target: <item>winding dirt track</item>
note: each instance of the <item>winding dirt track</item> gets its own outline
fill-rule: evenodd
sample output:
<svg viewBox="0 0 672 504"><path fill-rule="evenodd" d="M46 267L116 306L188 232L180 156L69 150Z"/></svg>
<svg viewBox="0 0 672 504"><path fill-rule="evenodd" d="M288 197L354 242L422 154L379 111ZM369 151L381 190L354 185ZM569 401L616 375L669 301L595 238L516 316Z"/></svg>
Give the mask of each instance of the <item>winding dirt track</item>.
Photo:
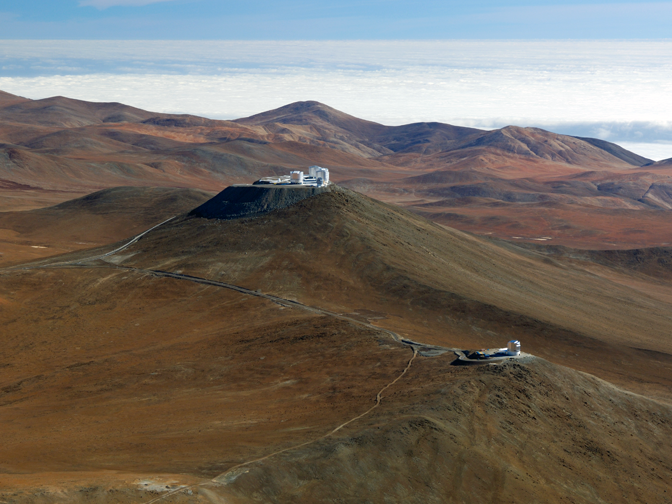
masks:
<svg viewBox="0 0 672 504"><path fill-rule="evenodd" d="M334 434L351 423L362 418L370 413L380 405L383 398L382 393L404 376L411 366L418 353L416 349L413 349L413 354L404 370L396 378L381 389L376 396L375 403L373 406L363 413L341 424L328 433L318 438L303 443L298 445L283 449L260 458L245 462L232 467L225 472L212 479L215 483L227 483L239 475L236 471L241 468L249 465L253 463L265 460L279 454L306 446L324 439ZM227 477L233 472L232 478Z"/></svg>
<svg viewBox="0 0 672 504"><path fill-rule="evenodd" d="M401 342L399 335L392 331L336 313L303 304L299 302L260 292L235 285L187 275L157 270L150 270L126 267L115 265L109 265L113 267L163 277L189 281L205 285L209 285L229 289L244 294L263 298L282 306L286 307L303 309L312 313L320 314L346 320L359 325L388 333L395 341ZM396 383L407 373L418 354L418 347L404 343L413 350L413 354L403 371L393 380L387 384L377 393L374 405L363 413L339 425L326 434L318 438L268 454L263 457L244 462L232 467L225 472L213 478L211 482L180 488L150 501L146 504L152 504L160 501L172 495L193 487L208 485L212 483L221 484L226 484L233 481L242 473L241 469L254 463L263 461L285 452L298 449L320 441L331 436L343 428L369 414L381 404L384 391Z"/></svg>
<svg viewBox="0 0 672 504"><path fill-rule="evenodd" d="M381 404L383 397L382 395L384 391L393 385L405 375L411 366L418 353L417 349L413 347L413 354L405 368L396 378L386 385L377 393L374 405L363 413L341 424L326 434L318 438L268 454L263 457L241 463L232 467L225 472L215 477L211 481L187 486L183 486L147 502L146 504L152 504L160 501L170 496L184 491L188 489L205 486L213 484L220 485L225 485L233 481L239 476L244 473L241 469L252 464L266 460L282 453L301 448L320 441L331 436L351 423L362 418L370 413Z"/></svg>
<svg viewBox="0 0 672 504"><path fill-rule="evenodd" d="M304 304L297 301L291 300L249 289L236 285L183 274L159 270L142 269L122 266L110 263L106 259L127 248L155 229L175 218L175 216L137 235L123 245L107 253L76 260L47 264L40 264L32 266L17 266L5 269L38 269L100 267L100 262L92 264L96 261L101 261L111 268L132 271L138 273L181 280L228 289L247 295L263 298L284 307L301 309L313 313L345 320L358 325L389 334L395 341L400 342L410 347L413 353L406 366L396 378L387 384L377 393L374 405L359 415L339 425L321 437L271 453L260 458L241 463L214 478L209 482L182 487L154 499L145 504L151 504L162 500L172 495L186 490L190 488L213 484L227 484L243 473L239 470L250 465L270 458L285 452L301 448L320 441L334 434L348 425L364 417L380 406L384 392L398 381L407 373L418 354L418 343L405 341L395 332L347 316Z"/></svg>
<svg viewBox="0 0 672 504"><path fill-rule="evenodd" d="M249 289L240 286L193 276L165 271L144 269L122 266L110 263L106 259L124 250L152 231L177 217L173 216L137 235L121 246L109 252L89 257L62 262L24 266L20 265L0 269L8 271L20 269L24 270L69 267L90 267L94 261L101 261L114 268L123 269L140 273L183 280L233 290L244 294L263 298L282 306L302 309L316 314L320 314L345 320L368 328L388 333L397 343L402 341L397 333L347 316L303 304L297 301L291 300Z"/></svg>
<svg viewBox="0 0 672 504"><path fill-rule="evenodd" d="M114 265L110 265L116 268L163 277L189 281L205 285L209 285L232 290L241 293L266 299L272 302L284 307L301 309L315 314L319 314L332 317L351 322L364 327L387 333L397 342L401 342L401 337L395 332L347 316L342 314L332 312L316 307L306 305L297 301L291 300L249 289L232 284L225 283L194 276L169 272L160 270L155 270L141 269Z"/></svg>
<svg viewBox="0 0 672 504"><path fill-rule="evenodd" d="M172 220L176 218L176 216L173 216L141 233L137 235L125 244L111 251L100 256L100 258L108 257L117 253L123 250L136 242L144 236L155 229Z"/></svg>

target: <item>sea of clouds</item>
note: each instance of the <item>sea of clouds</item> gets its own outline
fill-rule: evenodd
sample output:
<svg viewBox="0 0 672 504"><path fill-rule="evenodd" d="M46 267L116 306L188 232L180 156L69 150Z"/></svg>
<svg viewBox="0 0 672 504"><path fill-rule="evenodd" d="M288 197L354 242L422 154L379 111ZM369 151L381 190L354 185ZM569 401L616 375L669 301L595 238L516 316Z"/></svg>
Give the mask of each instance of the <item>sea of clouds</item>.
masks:
<svg viewBox="0 0 672 504"><path fill-rule="evenodd" d="M226 119L243 117L301 100L316 100L358 117L391 125L423 121L434 121L491 129L510 124L539 127L560 133L599 138L614 142L657 161L672 156L672 40L646 41L316 41L0 41L0 90L35 99L58 95L90 101L117 101L156 112L183 113Z"/></svg>

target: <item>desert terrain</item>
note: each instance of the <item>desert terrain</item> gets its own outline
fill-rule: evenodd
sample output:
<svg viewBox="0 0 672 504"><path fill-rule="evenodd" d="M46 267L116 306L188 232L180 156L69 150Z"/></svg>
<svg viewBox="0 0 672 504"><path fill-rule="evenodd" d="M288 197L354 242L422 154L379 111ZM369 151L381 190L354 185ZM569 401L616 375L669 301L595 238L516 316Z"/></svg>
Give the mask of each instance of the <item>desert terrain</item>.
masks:
<svg viewBox="0 0 672 504"><path fill-rule="evenodd" d="M247 118L227 122L186 115L157 114L116 103L92 103L60 97L31 100L1 92L0 101L0 210L18 210L49 206L102 189L118 186L150 186L192 188L216 193L224 187L317 164L330 168L335 182L375 198L401 206L446 226L509 240L544 242L578 248L617 249L672 245L672 232L668 224L672 207L672 165L669 160L655 162L603 140L565 136L539 129L514 126L488 131L436 123L420 123L398 126L387 126L354 117L317 102L299 102Z"/></svg>
<svg viewBox="0 0 672 504"><path fill-rule="evenodd" d="M3 209L0 213L0 430L0 500L6 502L210 502L618 502L667 503L672 499L672 250L667 247L667 163L653 163L614 145L515 127L489 132L434 123L392 128L357 119L311 101L237 121L211 121L194 117L153 114L117 104L89 104L61 98L32 101L4 94L0 111L4 157L0 163ZM247 214L239 212L242 190L226 186L312 164L328 165L338 184L274 208L270 196ZM453 350L500 347L513 338L522 342L524 357L494 365L460 366Z"/></svg>

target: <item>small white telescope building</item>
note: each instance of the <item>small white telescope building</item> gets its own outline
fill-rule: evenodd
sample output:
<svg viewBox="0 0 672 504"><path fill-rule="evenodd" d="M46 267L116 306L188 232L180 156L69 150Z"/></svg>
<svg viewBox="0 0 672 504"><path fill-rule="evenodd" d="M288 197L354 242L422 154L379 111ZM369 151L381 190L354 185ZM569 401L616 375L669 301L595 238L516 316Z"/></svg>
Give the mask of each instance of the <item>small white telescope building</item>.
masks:
<svg viewBox="0 0 672 504"><path fill-rule="evenodd" d="M318 187L326 186L330 184L329 177L329 169L315 165L308 168L308 175L305 175L303 171L293 170L288 176L286 175L273 177L265 177L254 183L257 184L284 185L294 185Z"/></svg>
<svg viewBox="0 0 672 504"><path fill-rule="evenodd" d="M476 351L461 350L455 352L458 356L459 363L470 364L485 364L495 362L503 361L508 359L521 357L521 343L517 340L510 340L505 348L495 348Z"/></svg>
<svg viewBox="0 0 672 504"><path fill-rule="evenodd" d="M477 352L479 358L483 358L506 357L515 357L520 356L521 350L521 343L517 340L512 340L507 343L507 347L504 348L485 350Z"/></svg>

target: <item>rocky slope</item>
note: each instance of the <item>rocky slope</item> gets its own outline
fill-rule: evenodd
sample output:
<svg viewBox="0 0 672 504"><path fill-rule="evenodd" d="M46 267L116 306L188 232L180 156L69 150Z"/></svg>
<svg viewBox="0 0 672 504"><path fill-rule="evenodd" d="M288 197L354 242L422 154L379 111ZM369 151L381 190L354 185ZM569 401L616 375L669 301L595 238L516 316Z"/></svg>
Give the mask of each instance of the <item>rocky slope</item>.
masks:
<svg viewBox="0 0 672 504"><path fill-rule="evenodd" d="M667 502L672 465L671 349L668 342L672 286L646 271L610 267L587 258L552 255L443 228L410 213L343 189L336 188L261 215L225 220L183 214L117 253L93 260L120 243L0 271L0 414L0 497L9 502L251 502L407 501L412 502ZM532 356L495 366L458 367L451 352L425 358L388 333L444 347L474 348L498 346L515 337ZM128 189L60 206L94 214ZM158 269L248 288L243 291L181 277L161 276ZM284 304L258 295L266 292L287 300ZM620 389L592 375L620 384Z"/></svg>
<svg viewBox="0 0 672 504"><path fill-rule="evenodd" d="M216 196L191 211L189 215L210 219L228 220L246 217L253 217L276 210L291 206L303 200L331 190L331 186L316 187L264 185L238 185L230 186Z"/></svg>
<svg viewBox="0 0 672 504"><path fill-rule="evenodd" d="M559 502L668 502L670 489L666 479L672 467L672 456L656 440L670 430L672 421L669 408L643 398L626 394L601 381L536 358L523 364L506 364L464 369L423 361L409 374L408 385L389 393L386 407L347 433L249 465L244 472L235 470L219 476L211 489L225 498L260 499L269 502L333 502L338 500L368 502Z"/></svg>
<svg viewBox="0 0 672 504"><path fill-rule="evenodd" d="M158 114L115 103L91 103L59 97L31 101L4 93L0 100L0 210L41 207L111 186L189 187L215 192L233 183L249 183L259 178L319 164L330 168L335 181L381 200L401 205L443 224L509 239L532 241L545 237L559 244L592 248L634 248L672 243L668 222L672 201L672 171L666 162L655 163L607 141L561 135L535 128L513 126L487 131L432 122L387 126L351 116L317 102L299 102L237 121L219 121L187 115ZM627 222L622 230L613 222Z"/></svg>
<svg viewBox="0 0 672 504"><path fill-rule="evenodd" d="M29 211L16 212L0 212L0 265L5 266L34 259L110 243L136 234L169 218L189 211L201 203L211 198L212 194L192 189L150 188L144 187L119 187L103 190L53 206Z"/></svg>
<svg viewBox="0 0 672 504"><path fill-rule="evenodd" d="M410 213L343 189L333 188L284 208L236 219L206 218L185 214L161 226L123 250L102 259L85 260L121 245L110 245L0 271L1 338L0 365L0 497L9 502L258 502L406 501L411 502L667 502L672 473L669 320L672 286L653 271L628 268L638 256L594 258L555 254L489 241L439 226ZM458 367L451 351L432 357L417 355L387 333L446 347L474 348L499 345L516 337L533 356L496 366ZM64 204L52 210L114 216L115 200L122 201L134 192L127 188ZM243 291L159 275L158 269L246 287ZM288 300L283 304L257 295L265 292ZM227 208L220 195L210 205ZM158 190L157 202L171 197ZM618 383L621 389L592 375Z"/></svg>

